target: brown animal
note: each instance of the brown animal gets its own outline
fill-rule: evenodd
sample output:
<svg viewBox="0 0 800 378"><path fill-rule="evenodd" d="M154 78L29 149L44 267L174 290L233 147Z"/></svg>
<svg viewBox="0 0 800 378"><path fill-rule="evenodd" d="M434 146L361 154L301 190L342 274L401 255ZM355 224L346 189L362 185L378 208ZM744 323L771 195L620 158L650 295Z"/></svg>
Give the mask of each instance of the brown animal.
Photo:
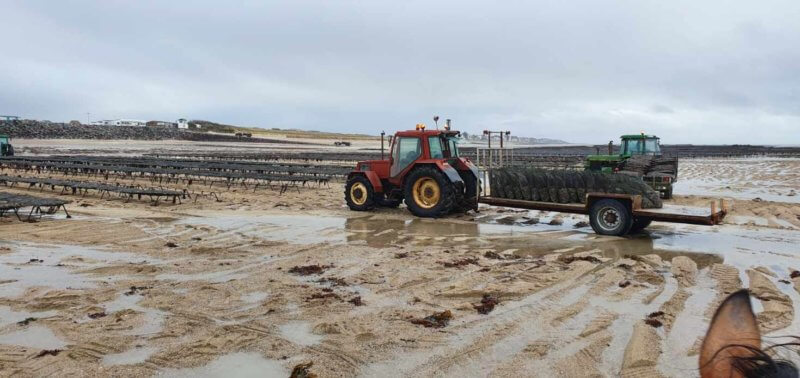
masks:
<svg viewBox="0 0 800 378"><path fill-rule="evenodd" d="M798 370L791 362L774 359L768 352L779 346L796 346L800 344L793 343L771 346L762 350L761 336L755 316L752 310L749 290L740 290L727 297L717 310L710 325L702 345L699 361L701 378L733 377L798 377Z"/></svg>

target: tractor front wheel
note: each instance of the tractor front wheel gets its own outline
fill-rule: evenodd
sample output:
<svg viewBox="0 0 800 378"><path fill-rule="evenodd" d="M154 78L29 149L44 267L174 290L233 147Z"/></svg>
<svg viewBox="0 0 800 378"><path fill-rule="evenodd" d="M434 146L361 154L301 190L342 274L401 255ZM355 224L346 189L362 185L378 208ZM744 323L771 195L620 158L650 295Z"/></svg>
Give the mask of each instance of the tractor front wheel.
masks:
<svg viewBox="0 0 800 378"><path fill-rule="evenodd" d="M368 211L375 207L375 195L373 187L367 178L361 174L348 179L345 189L345 198L348 206L351 210L358 211Z"/></svg>
<svg viewBox="0 0 800 378"><path fill-rule="evenodd" d="M407 176L405 186L405 202L410 211L415 215L421 217L440 217L448 214L455 204L455 188L451 181L440 171L436 168L431 166L425 166L416 169Z"/></svg>

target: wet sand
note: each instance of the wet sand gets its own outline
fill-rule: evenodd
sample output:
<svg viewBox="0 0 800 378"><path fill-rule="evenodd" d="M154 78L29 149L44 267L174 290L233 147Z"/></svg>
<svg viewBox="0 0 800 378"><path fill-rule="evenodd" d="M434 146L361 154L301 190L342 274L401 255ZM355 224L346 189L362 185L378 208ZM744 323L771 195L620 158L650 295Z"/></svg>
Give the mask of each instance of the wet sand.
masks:
<svg viewBox="0 0 800 378"><path fill-rule="evenodd" d="M344 205L341 183L304 189L279 195L277 191L236 189L222 192L222 202L202 197L198 202L154 207L143 202L71 197L73 220L56 214L31 224L4 217L0 225L0 376L74 375L79 376L287 376L295 364L313 361L312 372L322 376L696 376L698 344L717 303L741 286L753 289L761 328L770 335L800 334L796 306L800 305L800 278L790 278L791 269L800 269L799 234L789 216L798 211L796 204L736 198L728 223L717 227L653 224L648 233L627 238L599 237L583 224L584 216L482 207L480 213L435 220L413 218L403 208L363 213L350 212ZM411 321L449 310L453 318L443 328L427 328ZM678 195L677 204L706 204L715 194ZM487 294L500 302L484 315L475 308Z"/></svg>

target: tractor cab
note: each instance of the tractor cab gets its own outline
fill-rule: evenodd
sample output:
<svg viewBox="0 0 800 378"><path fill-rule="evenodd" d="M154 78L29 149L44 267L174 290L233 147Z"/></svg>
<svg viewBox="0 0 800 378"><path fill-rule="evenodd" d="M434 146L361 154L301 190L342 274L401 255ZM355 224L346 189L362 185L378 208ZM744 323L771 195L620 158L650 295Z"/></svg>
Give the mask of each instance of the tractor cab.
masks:
<svg viewBox="0 0 800 378"><path fill-rule="evenodd" d="M622 135L620 149L618 154L613 154L613 146L610 141L608 155L591 155L587 157L585 168L588 170L608 173L621 172L640 176L651 187L662 194L663 198L668 199L672 197L672 184L677 181L678 169L678 158L667 158L663 157L660 145L660 138L654 135L640 134Z"/></svg>
<svg viewBox="0 0 800 378"><path fill-rule="evenodd" d="M10 143L10 139L8 136L4 135L0 135L0 156L12 156L14 155L14 151L13 147Z"/></svg>
<svg viewBox="0 0 800 378"><path fill-rule="evenodd" d="M379 160L360 161L353 172L349 175L345 195L349 207L353 210L361 211L368 210L376 206L397 207L404 200L414 215L426 217L438 217L456 210L464 210L477 209L477 198L479 171L469 160L459 155L458 147L459 131L450 130L448 123L443 130L427 130L424 124L418 124L414 130L397 132L391 139L388 155Z"/></svg>
<svg viewBox="0 0 800 378"><path fill-rule="evenodd" d="M623 135L621 138L621 155L628 157L636 155L646 155L661 156L660 142L660 138L653 135L646 135L643 133L639 135Z"/></svg>
<svg viewBox="0 0 800 378"><path fill-rule="evenodd" d="M621 135L621 142L619 154L614 154L612 150L612 142L609 142L609 148L608 155L591 155L587 157L586 164L586 169L594 171L599 171L611 173L618 169L623 162L631 157L644 155L657 157L662 155L660 147L660 138L654 135L647 135L643 133L639 134Z"/></svg>
<svg viewBox="0 0 800 378"><path fill-rule="evenodd" d="M390 173L390 178L397 183L401 178L401 174L411 167L413 163L420 161L441 161L458 165L458 131L442 130L425 130L425 125L417 125L417 130L398 132L392 140L390 150L389 162L391 166Z"/></svg>

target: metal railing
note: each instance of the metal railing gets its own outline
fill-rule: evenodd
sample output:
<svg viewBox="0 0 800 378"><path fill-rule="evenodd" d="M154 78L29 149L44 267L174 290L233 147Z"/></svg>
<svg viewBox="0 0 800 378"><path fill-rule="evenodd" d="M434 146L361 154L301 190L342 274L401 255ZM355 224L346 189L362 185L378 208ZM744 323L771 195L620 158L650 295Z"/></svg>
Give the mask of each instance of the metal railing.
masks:
<svg viewBox="0 0 800 378"><path fill-rule="evenodd" d="M512 165L514 162L514 148L487 148L477 147L476 152L475 161L477 166L481 169L485 169L498 168Z"/></svg>

